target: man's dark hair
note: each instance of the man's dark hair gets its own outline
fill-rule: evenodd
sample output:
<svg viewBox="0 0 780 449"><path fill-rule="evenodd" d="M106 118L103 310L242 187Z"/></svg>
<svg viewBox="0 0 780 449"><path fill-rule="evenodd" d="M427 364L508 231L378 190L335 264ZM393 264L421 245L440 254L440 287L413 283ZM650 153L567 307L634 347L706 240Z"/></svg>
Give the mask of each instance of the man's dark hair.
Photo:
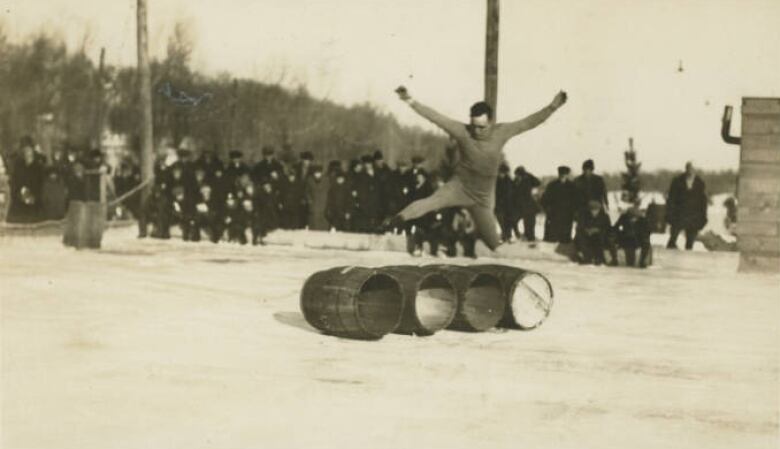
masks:
<svg viewBox="0 0 780 449"><path fill-rule="evenodd" d="M493 116L493 109L487 102L481 101L476 103L471 106L470 111L470 117L478 117L487 114L488 118L492 120Z"/></svg>

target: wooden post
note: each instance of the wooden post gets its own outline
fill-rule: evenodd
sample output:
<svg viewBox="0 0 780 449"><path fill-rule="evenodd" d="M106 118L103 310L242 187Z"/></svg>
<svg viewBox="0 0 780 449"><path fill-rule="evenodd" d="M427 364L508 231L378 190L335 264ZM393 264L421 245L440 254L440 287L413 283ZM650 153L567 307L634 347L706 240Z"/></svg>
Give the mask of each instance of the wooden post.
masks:
<svg viewBox="0 0 780 449"><path fill-rule="evenodd" d="M140 111L141 119L140 123L141 139L141 177L143 182L153 177L153 145L151 79L148 51L147 10L147 0L137 0L137 45ZM141 190L141 204L139 222L142 226L141 234L145 236L146 218L145 207L148 201L152 188L148 186Z"/></svg>
<svg viewBox="0 0 780 449"><path fill-rule="evenodd" d="M97 79L95 83L96 107L95 119L93 133L93 138L95 142L94 147L102 151L102 135L104 119L104 99L103 86L104 72L105 48L103 47L100 52L99 64L98 68Z"/></svg>
<svg viewBox="0 0 780 449"><path fill-rule="evenodd" d="M484 100L493 108L495 120L497 108L498 68L499 19L499 0L487 0L487 15L486 38L484 89Z"/></svg>

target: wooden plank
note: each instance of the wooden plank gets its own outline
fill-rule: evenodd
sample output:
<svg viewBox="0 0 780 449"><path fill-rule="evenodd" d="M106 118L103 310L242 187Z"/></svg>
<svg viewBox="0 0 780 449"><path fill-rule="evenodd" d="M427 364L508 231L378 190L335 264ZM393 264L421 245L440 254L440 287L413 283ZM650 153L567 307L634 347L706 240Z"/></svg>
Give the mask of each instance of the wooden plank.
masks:
<svg viewBox="0 0 780 449"><path fill-rule="evenodd" d="M776 208L768 208L754 207L739 205L738 214L738 218L740 221L759 222L772 222L776 223L780 222L780 209Z"/></svg>
<svg viewBox="0 0 780 449"><path fill-rule="evenodd" d="M748 221L742 218L740 218L737 224L737 234L744 237L757 236L773 237L780 235L778 231L778 224L775 222L770 222Z"/></svg>
<svg viewBox="0 0 780 449"><path fill-rule="evenodd" d="M759 177L753 178L740 176L739 185L739 189L740 195L745 194L771 194L780 191L780 179L774 179L770 177Z"/></svg>
<svg viewBox="0 0 780 449"><path fill-rule="evenodd" d="M742 150L749 149L780 150L780 135L769 134L771 135L752 135L742 136L741 146Z"/></svg>
<svg viewBox="0 0 780 449"><path fill-rule="evenodd" d="M745 207L748 208L777 208L780 204L780 192L768 193L755 193L751 194L740 192L738 198L739 208Z"/></svg>
<svg viewBox="0 0 780 449"><path fill-rule="evenodd" d="M780 115L776 116L754 115L749 115L743 114L742 129L741 136L756 135L780 135Z"/></svg>
<svg viewBox="0 0 780 449"><path fill-rule="evenodd" d="M780 114L780 98L765 98L747 97L743 98L742 107L742 114L759 113L776 113Z"/></svg>
<svg viewBox="0 0 780 449"><path fill-rule="evenodd" d="M752 149L744 146L744 139L743 141L743 146L740 154L741 156L741 162L780 163L780 148L774 149Z"/></svg>
<svg viewBox="0 0 780 449"><path fill-rule="evenodd" d="M773 273L780 272L780 257L776 257L754 254L746 253L742 252L740 257L739 272L764 272Z"/></svg>
<svg viewBox="0 0 780 449"><path fill-rule="evenodd" d="M738 240L738 247L740 251L757 254L774 255L780 256L780 238L776 237L746 236L740 236Z"/></svg>

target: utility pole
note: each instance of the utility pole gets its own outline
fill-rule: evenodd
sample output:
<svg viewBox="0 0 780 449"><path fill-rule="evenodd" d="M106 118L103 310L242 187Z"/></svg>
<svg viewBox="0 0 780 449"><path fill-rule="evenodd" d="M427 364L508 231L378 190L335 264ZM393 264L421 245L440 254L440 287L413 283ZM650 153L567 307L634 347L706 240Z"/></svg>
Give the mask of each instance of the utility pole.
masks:
<svg viewBox="0 0 780 449"><path fill-rule="evenodd" d="M137 39L139 100L141 120L141 140L141 178L143 182L153 177L153 144L151 80L148 51L147 10L147 0L137 0ZM145 235L146 225L146 218L145 208L152 188L148 185L141 190L141 204L139 222L141 226L141 235Z"/></svg>
<svg viewBox="0 0 780 449"><path fill-rule="evenodd" d="M105 56L105 47L102 47L100 53L99 64L96 83L95 82L96 109L94 127L93 131L94 147L102 151L102 135L105 111L104 104L104 74L105 70L104 66Z"/></svg>
<svg viewBox="0 0 780 449"><path fill-rule="evenodd" d="M486 48L485 54L484 99L493 109L495 120L497 108L498 68L499 19L499 0L487 0Z"/></svg>

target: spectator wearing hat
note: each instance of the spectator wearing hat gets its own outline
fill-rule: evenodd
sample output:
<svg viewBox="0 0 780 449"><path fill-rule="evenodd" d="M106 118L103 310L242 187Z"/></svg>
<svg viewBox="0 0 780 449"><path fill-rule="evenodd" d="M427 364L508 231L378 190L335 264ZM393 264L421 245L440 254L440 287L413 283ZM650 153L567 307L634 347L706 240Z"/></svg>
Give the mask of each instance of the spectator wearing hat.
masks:
<svg viewBox="0 0 780 449"><path fill-rule="evenodd" d="M512 232L515 224L513 221L516 216L513 205L513 183L510 174L510 167L505 163L500 163L498 171L498 176L496 180L495 205L495 212L498 223L501 229L501 240L508 243L512 237Z"/></svg>
<svg viewBox="0 0 780 449"><path fill-rule="evenodd" d="M299 161L295 165L295 170L297 178L305 182L311 172L311 168L314 160L313 153L310 151L302 151L300 155Z"/></svg>
<svg viewBox="0 0 780 449"><path fill-rule="evenodd" d="M609 206L605 183L602 177L594 173L595 165L593 159L588 159L582 163L582 174L575 179L574 183L577 188L580 199L580 205L579 209L582 211L586 210L590 201L594 200L600 202L606 210Z"/></svg>
<svg viewBox="0 0 780 449"><path fill-rule="evenodd" d="M204 169L206 176L206 180L208 183L212 183L215 177L216 171L224 172L224 164L220 158L219 158L214 149L210 149L203 152L194 163L195 166Z"/></svg>
<svg viewBox="0 0 780 449"><path fill-rule="evenodd" d="M542 196L541 201L545 214L545 228L544 241L551 242L570 243L573 223L579 203L579 198L577 190L570 178L570 168L566 166L559 166L558 171L558 178L548 184Z"/></svg>
<svg viewBox="0 0 780 449"><path fill-rule="evenodd" d="M330 181L328 177L323 175L322 167L317 164L313 164L311 168L311 174L306 181L306 199L308 207L307 214L308 212L307 224L309 229L324 231L329 230L330 226L326 217L327 200Z"/></svg>
<svg viewBox="0 0 780 449"><path fill-rule="evenodd" d="M513 183L513 209L517 214L513 220L514 224L514 232L517 238L520 238L520 233L518 227L519 221L523 222L524 237L528 241L532 242L536 240L535 230L536 222L536 215L540 212L540 208L533 194L533 190L541 185L539 179L532 174L526 171L523 166L519 166L514 170L515 177Z"/></svg>
<svg viewBox="0 0 780 449"><path fill-rule="evenodd" d="M351 189L347 181L345 174L339 169L334 171L332 183L329 185L326 209L326 218L333 229L346 232L351 230L352 213L354 206L354 199L352 198Z"/></svg>
<svg viewBox="0 0 780 449"><path fill-rule="evenodd" d="M373 161L373 156L369 155L364 155L361 159L362 170L354 176L353 190L356 194L356 203L358 207L353 218L353 224L354 228L357 232L370 233L376 232L377 228L380 223L381 203L381 197L379 181L374 169Z"/></svg>
<svg viewBox="0 0 780 449"><path fill-rule="evenodd" d="M392 172L384 160L383 153L378 150L373 153L372 160L373 167L379 188L379 210L380 222L397 211L391 211L391 205L393 193L392 178Z"/></svg>
<svg viewBox="0 0 780 449"><path fill-rule="evenodd" d="M252 173L252 177L255 183L260 184L270 181L275 189L279 189L281 181L284 176L284 167L280 161L276 158L274 146L265 146L262 150L262 159L255 164Z"/></svg>
<svg viewBox="0 0 780 449"><path fill-rule="evenodd" d="M605 263L604 251L607 249L609 234L611 229L610 219L604 211L602 203L598 200L589 200L587 211L582 212L578 218L575 241L577 261L582 264L591 264L600 265Z"/></svg>
<svg viewBox="0 0 780 449"><path fill-rule="evenodd" d="M248 165L243 160L244 156L242 152L237 150L234 150L229 152L229 162L224 173L225 183L229 192L235 192L237 187L237 182L241 176L250 172Z"/></svg>

